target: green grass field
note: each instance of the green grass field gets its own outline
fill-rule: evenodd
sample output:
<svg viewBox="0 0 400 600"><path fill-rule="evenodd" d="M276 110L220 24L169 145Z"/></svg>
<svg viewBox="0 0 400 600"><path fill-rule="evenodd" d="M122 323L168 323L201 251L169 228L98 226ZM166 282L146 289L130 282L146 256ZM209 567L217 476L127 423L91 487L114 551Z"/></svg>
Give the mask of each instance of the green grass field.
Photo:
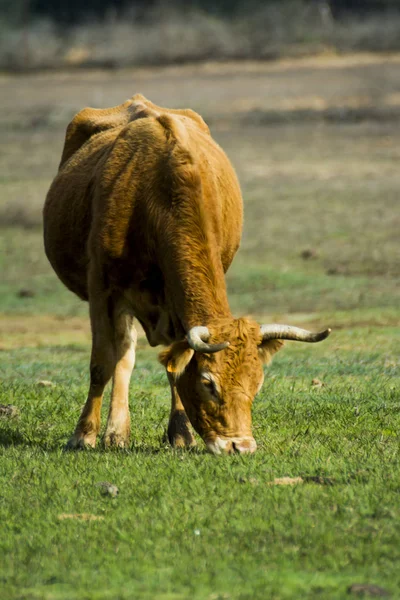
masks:
<svg viewBox="0 0 400 600"><path fill-rule="evenodd" d="M17 406L16 416L0 415L0 600L231 600L321 598L325 600L378 595L400 598L400 300L399 121L373 117L339 123L297 120L262 123L238 122L232 107L244 105L245 95L270 111L295 93L306 104L319 96L327 102L345 86L348 97L371 90L370 101L374 106L395 95L395 65L385 80L385 63L358 67L315 68L251 72L202 75L183 68L179 81L185 99L181 99L174 74L157 70L136 74L122 73L6 78L2 81L0 144L0 404ZM267 371L264 385L253 406L253 430L259 447L255 455L218 458L207 454L201 439L193 452L173 451L163 440L169 412L169 386L157 356L141 336L131 387L132 445L127 451L111 451L63 452L87 394L90 339L86 305L62 288L43 254L40 212L45 192L57 167L66 122L73 112L86 104L112 105L139 91L170 106L190 105L202 112L238 170L245 202L245 225L242 247L228 276L230 303L235 314L255 314L257 318L314 328L332 326L331 338L318 345L287 343ZM103 495L102 481L118 486L119 496ZM197 97L193 80L203 77Z"/></svg>

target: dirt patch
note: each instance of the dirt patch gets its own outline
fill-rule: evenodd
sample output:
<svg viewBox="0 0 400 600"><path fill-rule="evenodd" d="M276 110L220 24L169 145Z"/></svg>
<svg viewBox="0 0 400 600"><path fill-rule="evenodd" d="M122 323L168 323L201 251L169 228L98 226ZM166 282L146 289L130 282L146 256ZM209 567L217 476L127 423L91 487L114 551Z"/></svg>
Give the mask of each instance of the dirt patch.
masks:
<svg viewBox="0 0 400 600"><path fill-rule="evenodd" d="M291 486L303 483L303 481L304 481L302 477L283 477L281 478L276 478L272 481L267 483L269 484L267 485L274 486L278 485L281 486Z"/></svg>
<svg viewBox="0 0 400 600"><path fill-rule="evenodd" d="M75 514L70 514L64 513L59 515L58 514L58 519L61 520L69 520L90 521L103 521L104 517L103 516L99 516L87 513Z"/></svg>
<svg viewBox="0 0 400 600"><path fill-rule="evenodd" d="M26 347L57 346L65 346L69 344L80 345L89 345L91 342L91 332L89 319L78 317L63 317L51 315L34 315L26 316L0 314L0 351ZM145 345L145 336L143 331L139 324L136 324L139 346ZM38 385L46 385L46 382L39 382Z"/></svg>
<svg viewBox="0 0 400 600"><path fill-rule="evenodd" d="M67 318L66 319L51 315L35 316L28 316L0 315L0 350L7 350L22 347L37 347L46 345L87 344L90 342L91 337L89 320L77 317Z"/></svg>

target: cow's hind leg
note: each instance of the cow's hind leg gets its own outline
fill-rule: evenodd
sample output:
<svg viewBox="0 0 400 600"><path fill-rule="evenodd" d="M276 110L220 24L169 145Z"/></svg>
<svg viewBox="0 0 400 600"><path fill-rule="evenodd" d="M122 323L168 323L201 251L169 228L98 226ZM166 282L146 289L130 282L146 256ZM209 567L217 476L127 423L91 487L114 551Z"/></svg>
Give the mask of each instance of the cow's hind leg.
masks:
<svg viewBox="0 0 400 600"><path fill-rule="evenodd" d="M190 423L181 400L177 391L172 375L167 372L169 382L171 389L171 409L167 433L170 444L175 448L192 447L196 445L196 441L192 433Z"/></svg>
<svg viewBox="0 0 400 600"><path fill-rule="evenodd" d="M116 356L116 364L114 373L113 384L110 407L104 440L105 446L127 447L129 443L130 431L129 394L129 384L131 375L135 362L135 353L137 337L137 332L133 325L133 317L125 312L122 307L120 310L117 303L114 312L114 341Z"/></svg>
<svg viewBox="0 0 400 600"><path fill-rule="evenodd" d="M100 417L102 401L105 388L112 376L116 363L112 317L110 309L110 298L101 290L91 294L89 299L92 334L92 350L90 366L90 384L88 397L74 432L67 445L67 449L79 449L87 446L95 448L96 438L100 429Z"/></svg>

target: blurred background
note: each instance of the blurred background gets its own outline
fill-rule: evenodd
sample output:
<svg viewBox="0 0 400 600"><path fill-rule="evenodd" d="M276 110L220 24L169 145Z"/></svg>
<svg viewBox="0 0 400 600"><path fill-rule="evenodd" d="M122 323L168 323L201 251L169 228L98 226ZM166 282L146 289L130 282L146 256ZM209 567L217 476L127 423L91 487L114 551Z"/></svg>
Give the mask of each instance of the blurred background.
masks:
<svg viewBox="0 0 400 600"><path fill-rule="evenodd" d="M276 320L290 315L292 324L329 322L332 326L398 324L400 289L399 197L400 181L400 0L247 0L180 0L165 2L130 0L59 0L0 0L0 325L8 340L17 335L12 315L27 315L27 332L37 325L35 344L47 327L50 336L54 329L52 318L76 317L74 328L87 336L86 306L64 289L52 272L42 251L41 210L48 187L57 170L68 122L81 107L111 107L140 92L162 107L192 107L205 118L215 139L223 146L238 172L245 202L245 222L242 246L227 277L233 311Z"/></svg>
<svg viewBox="0 0 400 600"><path fill-rule="evenodd" d="M391 51L400 49L400 0L246 0L121 0L62 0L55 2L48 0L0 0L0 67L7 69L45 68L67 66L85 66L118 67L130 65L154 65L206 60L247 59L271 59L284 56L299 56L328 50L347 51Z"/></svg>

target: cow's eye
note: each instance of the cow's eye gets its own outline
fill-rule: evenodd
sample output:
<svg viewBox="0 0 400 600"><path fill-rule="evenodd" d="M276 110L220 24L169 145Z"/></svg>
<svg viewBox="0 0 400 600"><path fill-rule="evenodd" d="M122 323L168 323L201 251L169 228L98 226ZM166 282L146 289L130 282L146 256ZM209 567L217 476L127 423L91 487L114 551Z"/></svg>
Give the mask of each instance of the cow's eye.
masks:
<svg viewBox="0 0 400 600"><path fill-rule="evenodd" d="M218 394L215 383L212 379L204 378L204 376L201 380L202 385L203 385L210 394L217 399L218 398Z"/></svg>

